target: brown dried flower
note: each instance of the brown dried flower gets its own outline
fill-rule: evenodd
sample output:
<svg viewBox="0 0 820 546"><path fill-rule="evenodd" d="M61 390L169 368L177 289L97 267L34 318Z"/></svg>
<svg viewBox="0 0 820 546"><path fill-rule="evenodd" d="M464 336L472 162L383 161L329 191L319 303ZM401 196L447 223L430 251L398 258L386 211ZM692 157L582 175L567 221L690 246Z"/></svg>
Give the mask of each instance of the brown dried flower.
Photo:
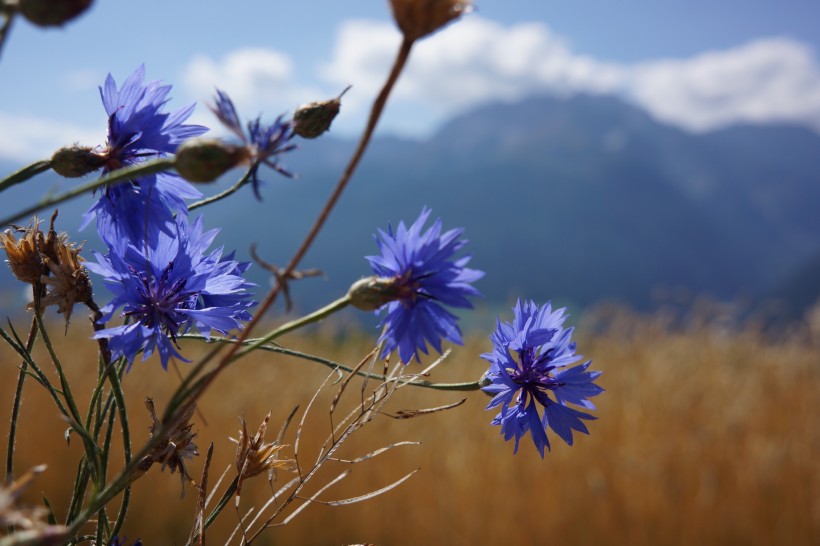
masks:
<svg viewBox="0 0 820 546"><path fill-rule="evenodd" d="M270 411L264 419L254 437L250 438L245 420L240 418L242 427L239 432L239 439L230 438L237 446L235 462L239 476L237 487L237 502L241 491L241 487L244 480L258 475L264 472L268 472L268 479L272 480L276 469L280 468L288 470L295 470L295 461L290 459L278 459L279 452L284 446L279 441L265 442L264 438L271 415Z"/></svg>
<svg viewBox="0 0 820 546"><path fill-rule="evenodd" d="M472 0L390 0L395 21L407 40L415 40L425 36L439 29L451 21L472 10Z"/></svg>
<svg viewBox="0 0 820 546"><path fill-rule="evenodd" d="M83 260L79 255L82 245L76 247L72 244L67 242L67 238L59 237L54 246L56 260L44 255L44 262L52 274L51 278L43 274L41 281L47 288L47 293L41 302L43 307L56 304L59 313L64 314L67 330L74 305L78 303L86 303L92 298L92 289L87 270L82 264Z"/></svg>
<svg viewBox="0 0 820 546"><path fill-rule="evenodd" d="M167 439L152 449L150 453L144 458L139 466L141 471L145 471L154 463L161 463L161 470L168 466L172 474L179 469L182 486L182 496L184 496L186 481L194 483L193 479L187 471L184 461L199 455L198 448L193 442L197 434L191 431L193 424L189 422L193 416L196 406L192 403L184 408L176 426L166 434ZM145 399L145 403L152 417L152 424L150 429L152 438L157 434L162 425L155 412L153 401L150 397Z"/></svg>
<svg viewBox="0 0 820 546"><path fill-rule="evenodd" d="M48 544L62 544L67 536L67 528L59 525L48 525L45 520L48 512L43 506L29 507L19 507L18 502L23 493L33 481L35 476L47 469L44 464L31 469L17 480L5 486L0 485L0 527L4 528L8 527L15 528L18 532L13 533L14 543L43 545Z"/></svg>
<svg viewBox="0 0 820 546"><path fill-rule="evenodd" d="M40 250L43 246L45 239L43 234L39 229L40 220L35 215L28 228L14 226L22 235L19 241L10 229L0 234L0 239L5 249L7 256L7 262L14 276L20 281L35 285L39 283L42 274L46 271Z"/></svg>

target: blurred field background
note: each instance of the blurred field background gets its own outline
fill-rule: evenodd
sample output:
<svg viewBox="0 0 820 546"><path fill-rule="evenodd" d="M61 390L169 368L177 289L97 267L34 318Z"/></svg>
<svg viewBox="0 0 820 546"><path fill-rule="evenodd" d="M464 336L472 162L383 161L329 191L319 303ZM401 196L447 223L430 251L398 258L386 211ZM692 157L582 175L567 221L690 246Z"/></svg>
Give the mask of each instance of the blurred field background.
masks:
<svg viewBox="0 0 820 546"><path fill-rule="evenodd" d="M820 544L820 428L816 419L820 388L820 314L773 337L762 334L756 325L732 326L717 313L696 313L683 322L661 312L644 317L617 308L601 309L576 321L579 351L604 373L599 382L607 391L596 399L599 420L590 423L591 436L578 436L572 448L552 436L553 448L542 461L527 437L516 456L489 422L494 414L483 410L489 399L481 393L469 393L467 402L455 410L410 420L378 419L357 433L340 454L351 458L392 442L417 439L423 445L402 447L353 467L351 476L321 496L326 500L344 498L380 488L416 468L422 469L405 484L373 500L345 507L311 506L286 527L269 530L258 544L338 545L364 542L378 544ZM329 372L316 364L268 354L253 357L232 367L203 401L196 425L200 454L216 444L210 483L233 461L234 447L227 436L236 436L241 414L253 432L267 411L273 411L268 437L272 438L294 404L304 405ZM62 515L80 452L77 437L69 447L63 438L65 426L38 384L27 382L18 436L17 473L37 463L49 465L28 494L33 503L46 495ZM195 513L196 491L190 488L181 500L179 478L154 466L134 487L130 514L122 535L143 539L145 546L183 544ZM173 370L164 373L157 362L136 363L125 379L133 442L146 438L150 421L142 399L152 395L160 411L178 379ZM353 365L371 348L372 338L327 327L314 335L285 338L283 344ZM80 315L59 347L79 397L86 401L96 373L96 352ZM472 336L463 348L457 348L431 379L439 381L472 380L486 369L478 355L489 347L485 337ZM461 395L406 387L388 405L393 410L439 405L459 400ZM327 410L333 390L320 398L308 421L309 434L300 452L308 458L328 430ZM0 408L9 415L18 360L4 345L0 349ZM265 501L271 490L262 476L245 484L242 509ZM208 537L208 544L222 544L238 515L229 507ZM192 476L200 477L203 456L189 464ZM203 347L188 343L184 353L193 357ZM340 464L325 473L324 483L345 467ZM5 445L9 418L4 417L0 426ZM47 361L41 350L37 353L44 368ZM281 484L291 476L279 472ZM293 426L286 442L293 443Z"/></svg>

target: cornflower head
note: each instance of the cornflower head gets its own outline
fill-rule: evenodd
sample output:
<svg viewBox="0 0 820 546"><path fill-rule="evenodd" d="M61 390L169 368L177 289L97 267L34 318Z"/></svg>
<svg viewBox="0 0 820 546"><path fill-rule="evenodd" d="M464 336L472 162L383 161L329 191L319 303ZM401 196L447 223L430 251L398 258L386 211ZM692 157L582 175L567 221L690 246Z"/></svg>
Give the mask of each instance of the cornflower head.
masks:
<svg viewBox="0 0 820 546"><path fill-rule="evenodd" d="M106 173L150 159L166 157L175 152L180 143L189 138L201 135L209 129L202 126L184 124L194 110L194 103L171 114L164 111L172 86L156 81L144 83L145 69L141 64L119 88L110 73L99 91L108 117L108 138L104 149L93 152ZM104 239L133 238L146 231L145 223L162 228L175 212L187 214L186 199L200 198L202 194L176 174L162 172L104 188L100 200L86 213L83 226L96 216L99 232Z"/></svg>
<svg viewBox="0 0 820 546"><path fill-rule="evenodd" d="M573 442L572 430L588 434L588 430L582 421L596 419L591 415L572 408L566 404L574 404L593 411L596 407L588 399L604 391L594 382L602 372L587 371L591 361L572 367L582 357L575 354L576 344L571 339L573 328L562 328L566 318L565 309L552 310L550 302L539 308L533 301L519 302L513 307L514 322L502 322L498 318L496 331L490 336L493 346L493 351L480 356L491 363L485 378L484 392L494 396L486 409L501 408L491 424L499 425L506 440L515 439L514 453L517 453L520 440L528 431L542 458L550 445L546 432L549 427L570 446Z"/></svg>
<svg viewBox="0 0 820 546"><path fill-rule="evenodd" d="M452 256L468 242L460 238L464 228L454 229L442 233L442 222L438 218L429 229L423 229L432 211L425 207L414 223L408 229L402 221L395 232L389 226L387 232L380 230L374 237L382 255L366 257L374 273L382 278L381 292L390 294L389 301L380 307L378 312L386 313L380 324L383 329L380 340L384 342L382 358L397 349L401 361L406 364L414 358L419 362L419 350L426 355L428 342L440 353L442 338L461 345L461 332L457 324L457 317L443 307L472 308L467 296L480 296L480 292L470 284L483 277L484 272L466 267L470 259L469 255L456 259Z"/></svg>
<svg viewBox="0 0 820 546"><path fill-rule="evenodd" d="M113 299L102 311L107 322L120 307L126 320L124 325L96 331L95 338L108 338L113 358L125 357L130 364L141 350L145 361L156 349L160 356L163 368L167 368L168 359L172 356L185 360L177 351L176 339L193 327L207 337L212 329L223 334L241 327L240 321L251 319L248 308L255 304L247 290L254 285L242 276L250 264L233 261L233 254L222 256L222 247L205 254L219 230L203 231L202 217L189 224L186 217L178 215L173 224L173 233L159 232L155 240L109 242L109 252L103 256L96 252L97 263L88 263L88 269L101 276L113 294Z"/></svg>
<svg viewBox="0 0 820 546"><path fill-rule="evenodd" d="M235 135L240 139L244 146L244 161L250 164L250 173L254 194L257 199L261 200L259 188L261 182L258 176L258 169L260 165L265 164L286 177L293 177L294 175L278 163L278 156L298 147L290 142L294 135L292 121L283 121L283 116L279 116L271 125L262 125L261 116L247 122L247 131L244 130L232 101L226 93L218 89L214 104L210 107L219 120Z"/></svg>

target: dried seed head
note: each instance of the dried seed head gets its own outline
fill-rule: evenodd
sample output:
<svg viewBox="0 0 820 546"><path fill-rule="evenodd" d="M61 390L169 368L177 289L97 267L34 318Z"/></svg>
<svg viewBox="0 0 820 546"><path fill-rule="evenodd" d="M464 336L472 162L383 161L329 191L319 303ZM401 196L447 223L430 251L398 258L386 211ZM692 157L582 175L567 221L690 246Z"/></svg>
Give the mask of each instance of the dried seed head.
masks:
<svg viewBox="0 0 820 546"><path fill-rule="evenodd" d="M293 130L295 134L307 139L314 139L330 129L331 124L340 110L341 100L342 96L350 89L349 85L339 96L333 99L322 101L317 101L302 105L295 112L293 116Z"/></svg>
<svg viewBox="0 0 820 546"><path fill-rule="evenodd" d="M0 485L0 527L16 527L22 529L29 529L42 528L47 524L43 521L48 511L43 507L21 507L17 505L20 498L33 481L35 476L41 473L47 468L44 464L31 469L18 479L5 486Z"/></svg>
<svg viewBox="0 0 820 546"><path fill-rule="evenodd" d="M165 434L166 439L159 443L141 462L139 466L140 470L145 471L154 463L161 463L161 470L168 466L172 474L179 469L182 486L182 496L184 496L186 482L194 482L185 466L185 460L199 455L197 446L192 442L197 434L190 431L194 425L189 422L192 417L196 407L194 404L189 404L181 409L181 413L178 419L174 419L179 423ZM152 424L150 429L152 438L157 434L162 425L155 412L152 398L146 398L145 403L152 417Z"/></svg>
<svg viewBox="0 0 820 546"><path fill-rule="evenodd" d="M19 8L21 13L27 20L36 25L45 27L50 26L60 26L81 14L91 5L92 0L19 0Z"/></svg>
<svg viewBox="0 0 820 546"><path fill-rule="evenodd" d="M425 36L439 29L451 21L472 10L472 0L390 0L395 21L407 40L415 40Z"/></svg>
<svg viewBox="0 0 820 546"><path fill-rule="evenodd" d="M16 227L17 231L22 233L22 237L18 241L10 229L0 234L0 241L4 246L7 256L7 262L13 274L18 280L31 284L38 284L42 275L46 270L40 250L44 245L45 237L39 229L39 220L35 215L28 228Z"/></svg>
<svg viewBox="0 0 820 546"><path fill-rule="evenodd" d="M270 481L277 469L295 470L295 461L288 459L278 459L279 452L284 446L277 441L265 443L264 438L271 415L270 411L264 419L253 439L249 436L245 420L240 418L242 427L239 432L239 439L230 438L231 441L237 444L235 462L239 477L237 488L237 502L241 491L242 481L267 471Z"/></svg>
<svg viewBox="0 0 820 546"><path fill-rule="evenodd" d="M186 141L177 148L175 160L175 168L181 176L190 182L212 182L229 170L249 160L249 153L245 147L230 145L215 139L192 139Z"/></svg>
<svg viewBox="0 0 820 546"><path fill-rule="evenodd" d="M51 165L53 170L60 175L69 178L75 178L84 176L102 168L106 160L105 156L95 152L89 147L84 147L76 146L64 147L56 151L51 158Z"/></svg>
<svg viewBox="0 0 820 546"><path fill-rule="evenodd" d="M86 269L82 264L83 260L79 255L82 245L75 247L73 243L68 243L65 237L58 236L54 248L56 260L44 255L44 261L51 273L51 277L43 275L41 279L42 284L46 286L47 292L41 303L43 307L54 305L58 306L58 312L64 315L67 330L74 305L78 303L86 303L92 298L92 286Z"/></svg>

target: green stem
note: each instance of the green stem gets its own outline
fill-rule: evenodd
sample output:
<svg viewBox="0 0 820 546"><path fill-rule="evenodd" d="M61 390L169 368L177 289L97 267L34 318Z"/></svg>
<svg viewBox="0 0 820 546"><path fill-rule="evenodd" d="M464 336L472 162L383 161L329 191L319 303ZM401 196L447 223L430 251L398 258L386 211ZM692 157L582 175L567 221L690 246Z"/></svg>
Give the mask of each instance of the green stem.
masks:
<svg viewBox="0 0 820 546"><path fill-rule="evenodd" d="M81 437L83 441L87 455L92 462L95 471L95 475L99 480L101 465L100 467L99 451L97 446L83 425L82 419L71 391L69 383L63 371L62 366L51 342L44 324L40 309L35 307L34 311L41 336L57 372L60 380L62 390L62 394L70 414L73 428ZM100 487L105 482L97 482Z"/></svg>
<svg viewBox="0 0 820 546"><path fill-rule="evenodd" d="M322 308L300 318L282 325L276 328L264 336L251 342L243 349L235 354L234 360L238 359L278 337L307 325L317 322L346 307L350 304L351 300L350 295L345 295Z"/></svg>
<svg viewBox="0 0 820 546"><path fill-rule="evenodd" d="M56 205L104 186L160 172L172 168L174 164L174 159L156 159L113 171L97 180L84 184L57 196L44 198L38 203L1 220L0 226L7 225L15 221L29 216L42 209Z"/></svg>
<svg viewBox="0 0 820 546"><path fill-rule="evenodd" d="M228 487L217 504L206 519L204 523L204 528L208 529L213 523L235 493L238 483L239 478L237 476ZM196 534L187 542L186 546L189 546L200 537Z"/></svg>
<svg viewBox="0 0 820 546"><path fill-rule="evenodd" d="M17 171L1 181L0 182L0 192L4 191L12 186L23 182L50 169L51 167L51 160L41 160L33 163Z"/></svg>
<svg viewBox="0 0 820 546"><path fill-rule="evenodd" d="M6 469L6 482L10 484L13 480L14 448L16 437L16 432L22 398L23 387L26 374L27 363L24 359L21 364L16 387L11 416L7 448ZM37 329L36 319L32 319L31 327L28 336L25 347L26 352L30 352L36 339Z"/></svg>
<svg viewBox="0 0 820 546"><path fill-rule="evenodd" d="M359 376L383 381L388 379L385 375L361 371L357 371L353 368L328 359L275 345L258 345L257 349L291 356L318 363L333 369L338 369L349 373L353 372ZM411 386L436 390L453 391L473 391L480 390L482 386L480 381L453 383L437 383L424 380L416 380L405 383ZM187 334L183 338L220 343L230 344L237 343L235 339L212 337L208 339L201 335ZM250 339L241 343L248 346L260 340Z"/></svg>
<svg viewBox="0 0 820 546"><path fill-rule="evenodd" d="M125 466L131 462L131 450L130 433L125 402L119 374L114 365L107 365L108 377L112 387L117 406L119 410L122 431ZM124 489L121 506L116 520L114 526L109 535L112 536L116 535L123 524L127 513L130 497L130 485Z"/></svg>
<svg viewBox="0 0 820 546"><path fill-rule="evenodd" d="M350 302L350 296L345 296L310 314L279 326L261 338L247 341L247 346L232 357L231 362L236 361L252 351L280 336L309 324L320 321L333 313L346 307ZM177 390L178 395L172 401L181 402L202 388L202 386L212 379L214 371L204 375L192 383L193 377L201 367L201 361L193 371L188 375L183 383ZM204 360L209 360L216 352L212 351ZM192 335L196 339L204 339L204 337ZM186 335L180 337L190 337Z"/></svg>
<svg viewBox="0 0 820 546"><path fill-rule="evenodd" d="M236 192L250 180L253 171L250 168L239 181L232 186L222 192L193 203L188 206L188 210L189 212L206 205L216 202L225 198Z"/></svg>

